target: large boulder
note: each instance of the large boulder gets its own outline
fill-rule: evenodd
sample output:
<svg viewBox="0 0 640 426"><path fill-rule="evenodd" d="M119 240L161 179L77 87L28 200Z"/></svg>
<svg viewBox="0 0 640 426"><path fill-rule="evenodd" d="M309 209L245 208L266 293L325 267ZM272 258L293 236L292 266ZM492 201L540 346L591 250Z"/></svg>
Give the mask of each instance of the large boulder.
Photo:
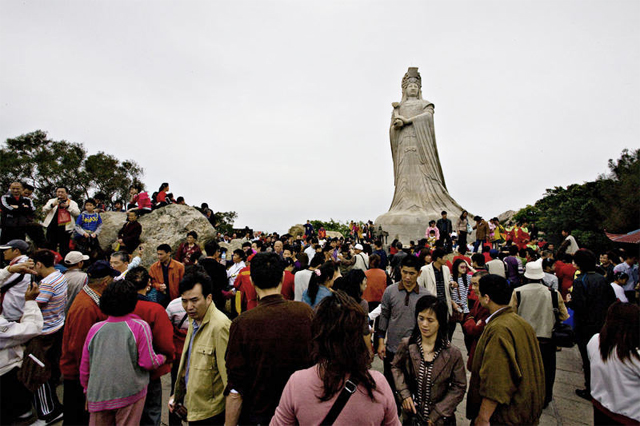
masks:
<svg viewBox="0 0 640 426"><path fill-rule="evenodd" d="M301 224L297 224L295 225L294 225L289 229L288 234L292 235L293 237L300 236L304 236L305 234L304 226Z"/></svg>
<svg viewBox="0 0 640 426"><path fill-rule="evenodd" d="M142 258L142 266L148 267L157 260L156 249L160 244L169 244L174 252L183 241L185 241L187 232L194 231L198 234L198 242L203 249L205 243L215 238L217 232L203 214L191 206L172 204L153 211L139 218L142 229L141 242L143 247ZM117 239L117 234L126 221L126 214L119 212L106 212L101 214L103 221L103 227L99 240L102 248L107 251Z"/></svg>
<svg viewBox="0 0 640 426"><path fill-rule="evenodd" d="M511 226L515 224L515 220L513 218L517 211L509 210L505 212L504 212L497 216L497 217L500 222L501 223L506 226Z"/></svg>
<svg viewBox="0 0 640 426"><path fill-rule="evenodd" d="M219 242L220 247L223 248L227 249L226 256L226 260L231 262L232 258L232 253L237 249L241 249L242 247L243 240L239 239L234 239L229 242L230 243L223 242Z"/></svg>
<svg viewBox="0 0 640 426"><path fill-rule="evenodd" d="M328 238L337 238L339 239L344 237L340 232L336 231L326 231L327 237Z"/></svg>

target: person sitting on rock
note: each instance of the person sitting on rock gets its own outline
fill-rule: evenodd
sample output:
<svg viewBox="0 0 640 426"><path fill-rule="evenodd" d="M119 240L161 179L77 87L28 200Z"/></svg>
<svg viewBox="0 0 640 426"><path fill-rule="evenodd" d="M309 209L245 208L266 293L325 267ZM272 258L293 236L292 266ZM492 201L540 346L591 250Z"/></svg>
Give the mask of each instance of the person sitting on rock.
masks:
<svg viewBox="0 0 640 426"><path fill-rule="evenodd" d="M140 236L142 232L142 227L138 220L138 210L132 210L127 213L127 221L118 233L118 239L117 241L120 245L120 250L125 249L129 253L133 253L140 243Z"/></svg>
<svg viewBox="0 0 640 426"><path fill-rule="evenodd" d="M178 249L174 258L178 261L182 263L186 266L195 264L202 254L202 251L200 247L197 242L198 235L195 231L191 231L187 233L186 241L180 244Z"/></svg>

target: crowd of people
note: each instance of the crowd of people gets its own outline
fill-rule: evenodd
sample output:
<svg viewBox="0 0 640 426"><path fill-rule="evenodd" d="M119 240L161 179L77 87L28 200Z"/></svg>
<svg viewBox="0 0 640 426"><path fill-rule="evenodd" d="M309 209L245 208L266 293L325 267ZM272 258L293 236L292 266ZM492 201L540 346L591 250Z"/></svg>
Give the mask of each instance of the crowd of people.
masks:
<svg viewBox="0 0 640 426"><path fill-rule="evenodd" d="M167 183L152 197L132 186L126 222L111 253L96 253L94 241L101 230L100 200L86 199L82 212L62 186L43 208L42 237L34 227L35 208L22 184L13 184L2 200L2 245L5 267L0 270L3 309L0 318L0 377L2 389L13 389L0 399L3 424L18 423L37 413L37 424L131 424L160 425L162 409L162 377L170 374L169 424L348 424L455 424L458 406L467 394L465 416L475 424L535 424L553 397L557 350L577 344L582 360L586 388L577 389L576 394L593 402L595 424L632 424L640 421L640 407L635 396L640 382L640 359L637 252L611 251L596 253L580 246L569 230L563 231L563 243L557 248L546 241L533 224L520 223L506 229L496 217L488 222L476 215L471 224L466 211L453 224L444 211L439 220L426 224L425 236L407 244L397 240L386 246L371 222L346 237L331 237L306 222L304 235L241 233L241 247L230 253L220 244L226 236L202 243L192 230L176 250L164 243L156 247L157 261L147 268L141 266L137 217L170 202ZM459 324L465 348L452 345L452 336ZM383 374L371 368L375 356L382 360ZM55 390L63 384L62 404ZM572 319L572 331L560 325Z"/></svg>

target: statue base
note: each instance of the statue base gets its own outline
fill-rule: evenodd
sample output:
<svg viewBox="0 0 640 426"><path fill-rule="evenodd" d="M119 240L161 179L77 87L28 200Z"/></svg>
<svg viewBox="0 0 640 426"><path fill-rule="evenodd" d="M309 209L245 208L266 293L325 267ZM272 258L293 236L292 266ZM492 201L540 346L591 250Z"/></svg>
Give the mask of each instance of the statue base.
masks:
<svg viewBox="0 0 640 426"><path fill-rule="evenodd" d="M392 210L376 218L375 223L375 230L382 226L382 230L388 233L388 239L389 243L396 239L408 246L410 241L417 243L420 239L425 238L425 232L430 220L437 220L441 218L441 210L437 211L415 210L410 211L398 210ZM447 218L451 220L453 227L455 227L458 218L462 212L462 209L451 209L445 209L447 212Z"/></svg>

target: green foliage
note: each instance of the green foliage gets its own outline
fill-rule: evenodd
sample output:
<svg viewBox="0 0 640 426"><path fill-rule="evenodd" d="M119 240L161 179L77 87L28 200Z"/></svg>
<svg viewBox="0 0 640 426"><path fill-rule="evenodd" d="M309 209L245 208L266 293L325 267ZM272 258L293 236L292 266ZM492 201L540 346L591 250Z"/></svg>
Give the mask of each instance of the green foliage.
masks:
<svg viewBox="0 0 640 426"><path fill-rule="evenodd" d="M328 231L334 231L339 232L345 237L349 236L349 231L348 222L342 223L331 218L329 221L314 220L310 220L310 222L313 226L316 233L322 226Z"/></svg>
<svg viewBox="0 0 640 426"><path fill-rule="evenodd" d="M233 233L233 225L238 216L237 212L232 211L230 212L215 212L213 215L214 218L213 223L215 228L217 232L226 233Z"/></svg>
<svg viewBox="0 0 640 426"><path fill-rule="evenodd" d="M87 152L82 144L64 141L55 141L47 138L46 132L38 130L18 137L7 139L0 151L0 169L3 173L0 177L0 187L5 191L13 181L19 181L33 185L36 202L42 205L55 194L56 187L60 185L66 186L71 194L76 200L85 199L98 193L104 193L106 203L120 199L128 202L128 187L133 183L141 184L140 180L144 170L134 161L128 160L121 162L113 156L102 152L87 156Z"/></svg>
<svg viewBox="0 0 640 426"><path fill-rule="evenodd" d="M599 176L596 181L570 185L566 188L558 187L547 190L542 199L538 200L533 206L529 205L517 212L514 218L518 221L535 222L539 229L545 233L550 241L556 244L561 243L561 230L570 230L581 246L600 251L611 247L611 242L606 236L604 231L615 233L626 233L638 228L638 218L640 214L640 198L637 193L640 186L640 150L631 151L625 150L617 161L609 160L610 174Z"/></svg>

